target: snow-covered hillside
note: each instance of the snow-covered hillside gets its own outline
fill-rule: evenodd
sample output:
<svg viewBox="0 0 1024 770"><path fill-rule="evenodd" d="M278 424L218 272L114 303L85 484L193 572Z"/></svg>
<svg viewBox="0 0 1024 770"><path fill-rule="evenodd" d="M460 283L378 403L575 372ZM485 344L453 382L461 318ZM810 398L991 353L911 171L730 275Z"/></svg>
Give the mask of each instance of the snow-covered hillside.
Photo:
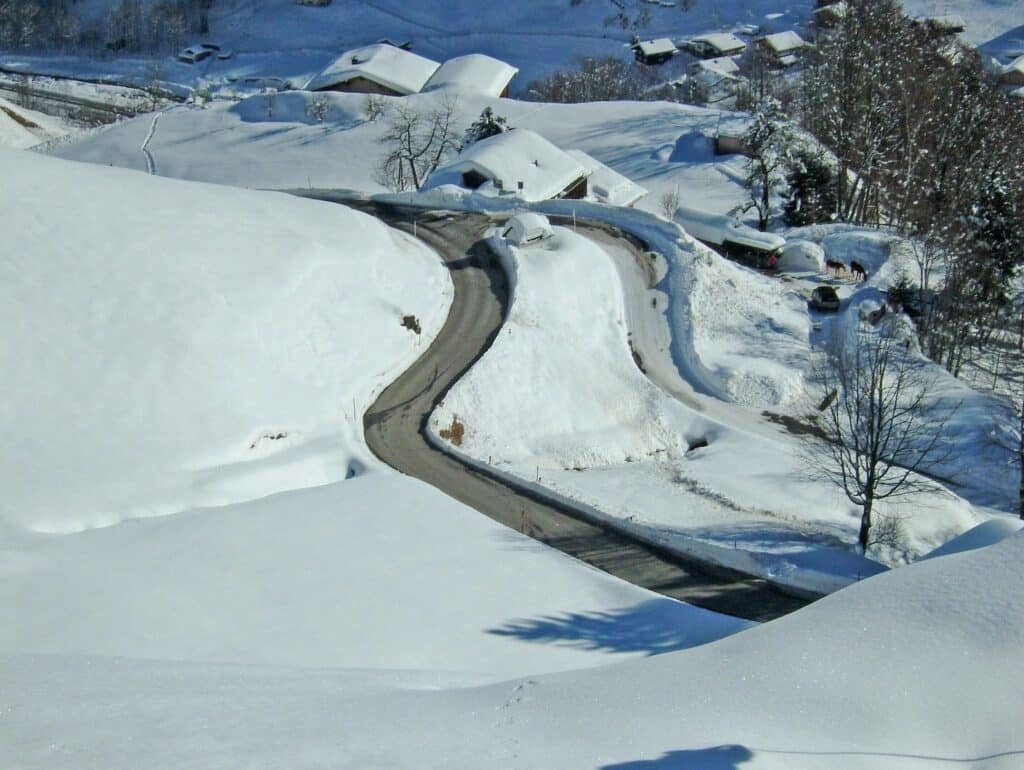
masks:
<svg viewBox="0 0 1024 770"><path fill-rule="evenodd" d="M403 314L416 315L428 340L444 320L452 287L437 258L416 242L341 207L264 194L158 179L18 153L4 154L0 209L8 236L0 312L8 343L0 352L6 380L0 423L8 451L2 469L5 491L4 520L35 531L66 532L205 505L251 499L271 492L337 481L368 461L360 445L362 412L378 390L417 355L423 340L400 325Z"/></svg>
<svg viewBox="0 0 1024 770"><path fill-rule="evenodd" d="M635 589L494 523L430 487L380 466L363 443L361 417L372 397L424 349L446 315L451 286L437 256L410 239L342 206L156 178L5 150L0 155L0 218L9 237L1 272L4 341L0 359L6 378L0 420L6 448L0 470L5 492L0 513L0 651L403 672L380 675L393 685L453 686L590 665L704 643L749 625ZM543 644L511 627L560 634L564 644ZM0 709L10 707L11 671L0 674ZM402 312L419 316L422 337L400 326Z"/></svg>
<svg viewBox="0 0 1024 770"><path fill-rule="evenodd" d="M77 770L86 762L114 770L144 767L299 767L546 768L621 770L922 770L946 765L991 770L1018 769L1024 756L1019 730L1024 672L1018 653L1024 641L1024 570L1024 536L1017 535L989 548L935 559L872 579L781 620L704 647L585 672L520 678L483 688L437 691L434 682L410 680L401 691L387 675L317 669L269 668L35 655L0 656L5 716L0 762L20 769ZM623 634L608 641L627 646L637 638Z"/></svg>
<svg viewBox="0 0 1024 770"><path fill-rule="evenodd" d="M49 141L67 136L71 130L63 121L33 110L28 110L0 97L0 148L28 149Z"/></svg>

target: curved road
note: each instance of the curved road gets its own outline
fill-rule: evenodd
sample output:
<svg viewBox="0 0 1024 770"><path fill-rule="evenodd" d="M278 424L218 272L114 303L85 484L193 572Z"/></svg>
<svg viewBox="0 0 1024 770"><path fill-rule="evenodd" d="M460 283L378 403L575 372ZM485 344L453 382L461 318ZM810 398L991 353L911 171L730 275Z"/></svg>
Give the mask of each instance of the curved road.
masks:
<svg viewBox="0 0 1024 770"><path fill-rule="evenodd" d="M541 497L528 488L465 463L435 448L426 437L428 417L453 384L483 355L500 329L509 303L507 275L480 238L491 223L484 215L462 214L455 216L349 200L338 194L303 191L299 194L349 205L410 233L424 241L440 254L451 272L455 293L447 321L429 349L379 396L363 417L367 443L376 456L402 473L421 479L498 522L631 583L715 611L759 621L773 619L803 606L807 602L781 593L765 582L722 570L709 574L709 569L585 520L574 510Z"/></svg>

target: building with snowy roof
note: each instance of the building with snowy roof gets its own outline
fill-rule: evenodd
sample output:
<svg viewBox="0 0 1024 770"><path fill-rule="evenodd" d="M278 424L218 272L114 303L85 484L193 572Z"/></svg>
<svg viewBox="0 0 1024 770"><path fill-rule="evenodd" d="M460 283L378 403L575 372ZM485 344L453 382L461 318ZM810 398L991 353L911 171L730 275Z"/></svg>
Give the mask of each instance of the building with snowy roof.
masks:
<svg viewBox="0 0 1024 770"><path fill-rule="evenodd" d="M316 91L336 91L362 93L374 93L395 96L402 96L420 92L439 67L439 63L398 47L378 43L344 53L308 82L305 90Z"/></svg>
<svg viewBox="0 0 1024 770"><path fill-rule="evenodd" d="M732 33L716 32L695 36L683 42L682 47L689 52L701 58L715 58L742 54L746 48L746 42Z"/></svg>
<svg viewBox="0 0 1024 770"><path fill-rule="evenodd" d="M637 61L647 65L661 64L670 59L677 53L677 47L670 38L660 38L655 40L639 41L633 45L634 55Z"/></svg>
<svg viewBox="0 0 1024 770"><path fill-rule="evenodd" d="M710 76L714 79L740 79L740 68L738 62L733 57L718 57L710 59L702 59L692 63L689 68L690 75L694 77Z"/></svg>
<svg viewBox="0 0 1024 770"><path fill-rule="evenodd" d="M588 192L587 171L577 159L534 132L526 129L515 129L478 141L465 148L454 161L437 169L426 181L424 189L452 185L490 195L511 194L530 202L540 201L554 198L585 198Z"/></svg>
<svg viewBox="0 0 1024 770"><path fill-rule="evenodd" d="M795 31L790 30L764 36L758 42L762 49L780 66L787 67L796 63L807 44Z"/></svg>
<svg viewBox="0 0 1024 770"><path fill-rule="evenodd" d="M424 86L423 91L446 89L466 90L494 97L507 97L510 83L518 72L518 69L500 60L481 54L471 54L451 59L443 63L433 74Z"/></svg>
<svg viewBox="0 0 1024 770"><path fill-rule="evenodd" d="M916 17L914 21L939 36L955 35L965 31L967 24L963 17L955 14L940 15Z"/></svg>
<svg viewBox="0 0 1024 770"><path fill-rule="evenodd" d="M614 206L631 207L649 192L631 180L581 150L573 149L566 152L583 167L588 176L587 183L589 197L599 202Z"/></svg>
<svg viewBox="0 0 1024 770"><path fill-rule="evenodd" d="M1006 66L998 76L998 80L1001 85L1008 86L1012 88L1024 87L1024 56L1021 56Z"/></svg>

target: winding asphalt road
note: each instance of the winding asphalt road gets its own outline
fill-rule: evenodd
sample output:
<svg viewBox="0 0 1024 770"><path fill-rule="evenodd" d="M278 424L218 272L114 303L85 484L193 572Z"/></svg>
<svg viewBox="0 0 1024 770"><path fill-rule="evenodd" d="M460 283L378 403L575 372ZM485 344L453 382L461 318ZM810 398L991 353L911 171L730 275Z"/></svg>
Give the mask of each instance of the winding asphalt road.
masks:
<svg viewBox="0 0 1024 770"><path fill-rule="evenodd" d="M373 215L392 226L413 233L422 240L440 254L451 273L455 291L453 303L445 325L427 351L383 393L364 415L365 436L370 449L383 461L405 474L421 479L494 520L628 582L689 603L731 615L761 621L773 619L803 606L807 602L781 593L764 581L718 569L711 573L706 565L696 564L583 519L579 512L543 497L527 487L458 460L433 446L426 437L428 417L452 385L482 356L500 330L510 300L507 278L497 259L481 239L491 221L483 215L469 214L449 215L348 200L342 195L302 190L303 196L343 203Z"/></svg>

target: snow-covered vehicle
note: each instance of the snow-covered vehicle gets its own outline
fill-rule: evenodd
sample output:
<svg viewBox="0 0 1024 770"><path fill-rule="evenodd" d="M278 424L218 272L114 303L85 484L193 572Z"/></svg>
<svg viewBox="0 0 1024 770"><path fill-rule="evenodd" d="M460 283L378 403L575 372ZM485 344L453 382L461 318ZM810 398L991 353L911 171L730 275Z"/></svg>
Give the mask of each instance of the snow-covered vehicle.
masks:
<svg viewBox="0 0 1024 770"><path fill-rule="evenodd" d="M511 244L517 246L529 246L553 237L554 233L548 219L543 215L532 213L521 213L510 218L501 232L502 237Z"/></svg>
<svg viewBox="0 0 1024 770"><path fill-rule="evenodd" d="M193 64L201 62L220 52L221 48L219 45L211 43L200 43L188 47L179 52L177 56L178 60L184 63ZM230 52L227 53L230 57Z"/></svg>
<svg viewBox="0 0 1024 770"><path fill-rule="evenodd" d="M840 306L840 299L834 288L830 286L818 286L813 290L808 303L811 308L820 311L824 311L833 312L838 310Z"/></svg>

